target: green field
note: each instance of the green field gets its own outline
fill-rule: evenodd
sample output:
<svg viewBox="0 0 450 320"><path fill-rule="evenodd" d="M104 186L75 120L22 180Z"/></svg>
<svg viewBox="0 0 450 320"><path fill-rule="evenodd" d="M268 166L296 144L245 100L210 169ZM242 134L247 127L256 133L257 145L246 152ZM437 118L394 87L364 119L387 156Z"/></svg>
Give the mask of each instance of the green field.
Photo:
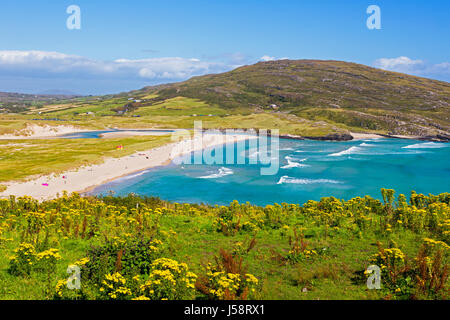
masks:
<svg viewBox="0 0 450 320"><path fill-rule="evenodd" d="M249 113L244 110L227 111L221 108L207 105L204 101L182 97L175 97L147 106L143 106L121 115L112 115L110 109L119 106L113 101L87 107L83 106L60 111L52 111L39 116L41 120L35 120L36 115L17 114L0 116L0 133L12 133L17 132L32 124L53 126L64 125L71 125L83 129L128 128L193 128L195 121L202 121L203 127L215 129L219 128L268 129L279 129L281 134L291 134L307 136L323 136L337 132L344 133L350 131L358 132L363 131L360 127L327 121L319 120L310 120L291 114L267 112L255 113ZM387 133L382 130L368 130L372 132ZM82 114L87 112L94 112L94 115ZM63 121L44 120L55 118ZM50 105L46 108L52 109Z"/></svg>
<svg viewBox="0 0 450 320"><path fill-rule="evenodd" d="M234 202L228 206L217 207L171 203L152 198L127 197L81 198L77 194L42 203L26 198L0 200L0 299L97 299L101 300L130 299L263 299L296 300L313 299L448 299L450 193L428 196L413 193L409 201L401 194L396 200L392 190L383 190L384 203L368 197L343 201L333 198L324 198L320 202L310 201L302 206L287 204L259 207ZM364 273L370 264L381 267L381 290L369 290L365 284L370 274ZM81 289L69 290L66 286L68 265L77 265L81 271Z"/></svg>
<svg viewBox="0 0 450 320"><path fill-rule="evenodd" d="M0 183L15 180L23 180L27 178L55 173L61 173L71 169L75 169L84 165L102 163L105 158L110 157L122 157L140 151L148 150L170 142L170 136L147 136L145 137L134 137L111 139L58 139L36 140L0 140ZM119 145L123 145L125 149L118 151L115 147Z"/></svg>

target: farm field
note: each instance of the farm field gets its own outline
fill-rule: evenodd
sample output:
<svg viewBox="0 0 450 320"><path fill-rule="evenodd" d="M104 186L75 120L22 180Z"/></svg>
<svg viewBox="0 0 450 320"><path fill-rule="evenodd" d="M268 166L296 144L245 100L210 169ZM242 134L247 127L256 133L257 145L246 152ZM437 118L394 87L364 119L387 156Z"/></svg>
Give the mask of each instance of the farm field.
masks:
<svg viewBox="0 0 450 320"><path fill-rule="evenodd" d="M294 115L266 112L253 114L240 110L229 111L208 105L201 101L182 97L178 97L148 106L144 106L119 116L110 111L115 105L113 101L72 108L62 111L51 111L38 115L20 114L10 115L0 115L0 134L10 134L25 129L31 125L47 125L51 126L66 125L71 125L81 129L90 129L95 130L109 128L143 129L148 128L192 128L194 121L202 121L204 127L211 129L234 128L252 129L265 128L279 128L281 134L291 134L309 136L323 136L336 132L363 131L359 128L336 123L328 123L324 121L313 121L301 118ZM53 106L46 106L47 110L51 110ZM382 133L385 131L372 131ZM58 119L58 122L51 119Z"/></svg>

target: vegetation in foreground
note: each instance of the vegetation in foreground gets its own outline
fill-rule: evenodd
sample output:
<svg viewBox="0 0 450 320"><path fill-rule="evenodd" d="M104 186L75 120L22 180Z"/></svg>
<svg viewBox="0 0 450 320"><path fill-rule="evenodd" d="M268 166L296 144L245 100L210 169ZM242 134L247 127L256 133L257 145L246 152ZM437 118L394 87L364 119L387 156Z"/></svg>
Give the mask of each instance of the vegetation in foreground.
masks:
<svg viewBox="0 0 450 320"><path fill-rule="evenodd" d="M383 202L367 196L344 201L331 197L317 201L309 201L302 206L286 203L260 207L234 202L227 206L213 206L171 203L152 198L130 195L126 197L81 197L77 194L65 195L58 199L41 203L28 197L4 199L0 201L0 299L151 299L155 300L176 299L448 299L448 271L450 232L450 193L427 196L413 192L409 200L402 194L395 199L393 190L382 189ZM377 265L381 270L381 290L369 290L365 284L370 273L366 271L370 265ZM81 289L68 290L68 265L76 265L81 271ZM69 283L75 284L73 277Z"/></svg>

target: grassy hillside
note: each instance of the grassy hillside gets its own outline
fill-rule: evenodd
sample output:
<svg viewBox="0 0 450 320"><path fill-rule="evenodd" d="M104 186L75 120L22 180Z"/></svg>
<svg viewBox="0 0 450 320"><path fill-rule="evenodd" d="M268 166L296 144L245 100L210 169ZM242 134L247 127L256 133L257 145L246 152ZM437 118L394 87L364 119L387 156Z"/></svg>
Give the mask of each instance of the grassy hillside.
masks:
<svg viewBox="0 0 450 320"><path fill-rule="evenodd" d="M206 128L279 128L282 132L306 136L324 136L332 133L365 132L402 135L450 137L450 83L381 70L358 64L336 61L296 60L282 60L259 63L242 67L226 73L196 77L184 82L155 86L120 94L97 97L81 97L28 107L13 118L23 124L23 120L38 121L34 118L70 121L77 121L80 126L99 127L115 126L120 127L193 127L193 120L202 120ZM11 121L11 114L0 119L0 132L5 131L2 119Z"/></svg>
<svg viewBox="0 0 450 320"><path fill-rule="evenodd" d="M302 60L297 61L284 60L280 61L263 62L250 66L242 67L227 73L197 77L182 83L156 88L146 88L150 91L154 90L162 99L180 96L199 99L213 105L217 105L231 112L238 110L244 113L259 113L264 112L285 113L298 117L316 121L321 120L332 123L369 130L377 130L399 134L425 135L434 132L448 133L450 129L450 83L442 82L376 69L361 65L347 62ZM271 109L271 105L278 106Z"/></svg>

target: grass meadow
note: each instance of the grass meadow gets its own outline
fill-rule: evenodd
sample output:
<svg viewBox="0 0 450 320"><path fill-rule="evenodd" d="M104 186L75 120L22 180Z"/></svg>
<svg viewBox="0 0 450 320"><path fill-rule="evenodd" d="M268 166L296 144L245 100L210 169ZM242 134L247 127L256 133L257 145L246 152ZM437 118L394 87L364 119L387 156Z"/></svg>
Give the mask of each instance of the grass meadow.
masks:
<svg viewBox="0 0 450 320"><path fill-rule="evenodd" d="M154 198L142 198L132 195L125 197L83 198L76 194L63 196L58 199L41 203L27 197L0 200L0 299L129 300L184 300L188 299L215 300L278 299L282 300L325 299L448 299L448 285L450 193L430 196L412 193L408 200L404 195L394 196L394 190L382 190L384 202L367 197L344 201L331 197L318 202L310 201L303 205L283 204L260 207L234 202L227 206L212 206L171 203ZM81 289L69 290L66 285L69 275L65 272L70 264L80 267ZM381 271L381 289L369 290L366 283L371 274L366 271L370 265L377 265Z"/></svg>

